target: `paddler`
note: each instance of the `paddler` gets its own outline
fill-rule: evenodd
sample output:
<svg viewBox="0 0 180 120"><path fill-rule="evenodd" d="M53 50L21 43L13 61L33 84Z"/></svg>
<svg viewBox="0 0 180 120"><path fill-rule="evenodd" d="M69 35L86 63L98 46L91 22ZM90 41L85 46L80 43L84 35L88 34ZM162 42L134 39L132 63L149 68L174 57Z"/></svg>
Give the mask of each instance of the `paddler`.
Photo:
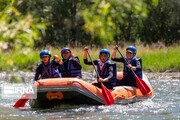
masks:
<svg viewBox="0 0 180 120"><path fill-rule="evenodd" d="M60 74L58 69L60 65L60 63L58 62L62 62L58 60L58 61L52 60L50 59L51 55L49 51L47 50L42 50L40 53L40 57L42 60L40 64L39 62L37 69L36 67L36 71L34 79L35 81L39 80L39 74L40 76L41 74L41 78L40 79L53 78L60 78Z"/></svg>
<svg viewBox="0 0 180 120"><path fill-rule="evenodd" d="M72 52L71 54L71 50L68 48L66 47L61 50L61 55L63 59L62 60L63 63L62 64L60 67L61 76L64 78L65 77L69 77L82 78L81 70L82 68L78 57L76 55L76 58ZM59 58L56 54L55 56L55 59L58 60L59 60Z"/></svg>
<svg viewBox="0 0 180 120"><path fill-rule="evenodd" d="M140 58L136 57L137 49L133 46L128 46L126 49L126 54L125 58L128 62L130 64L126 64L126 63L122 57L116 57L116 54L118 46L117 45L114 47L114 51L112 55L111 60L124 63L123 75L123 79L121 79L121 80L117 82L117 85L121 86L125 86L124 85L137 87L136 80L135 76L134 75L130 69L133 69L136 74L139 78L142 78L142 60Z"/></svg>
<svg viewBox="0 0 180 120"><path fill-rule="evenodd" d="M110 51L106 49L101 49L99 55L99 59L97 60L93 60L94 64L97 65L97 70L99 74L100 78L97 78L97 83L94 83L92 84L100 88L101 88L101 82L103 82L104 86L109 89L112 89L114 85L116 85L117 78L116 77L117 71L116 66L117 65L109 60L110 55ZM88 47L85 47L84 50L84 63L88 65L93 65L92 62L87 60L87 53Z"/></svg>

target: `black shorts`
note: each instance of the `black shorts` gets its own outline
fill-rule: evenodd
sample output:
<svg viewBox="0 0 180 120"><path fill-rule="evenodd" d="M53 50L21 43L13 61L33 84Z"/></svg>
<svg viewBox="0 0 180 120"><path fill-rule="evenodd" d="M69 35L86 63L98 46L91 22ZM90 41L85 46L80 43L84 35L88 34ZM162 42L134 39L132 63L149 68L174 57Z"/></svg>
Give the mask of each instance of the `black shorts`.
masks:
<svg viewBox="0 0 180 120"><path fill-rule="evenodd" d="M110 83L106 82L103 82L103 84L106 88L111 89L113 89L113 87ZM97 83L93 83L93 85L98 86L96 87L102 88L101 85L101 83L99 82Z"/></svg>
<svg viewBox="0 0 180 120"><path fill-rule="evenodd" d="M118 79L117 82L117 86L130 86L137 87L136 80L134 79L126 79L122 78L124 79Z"/></svg>

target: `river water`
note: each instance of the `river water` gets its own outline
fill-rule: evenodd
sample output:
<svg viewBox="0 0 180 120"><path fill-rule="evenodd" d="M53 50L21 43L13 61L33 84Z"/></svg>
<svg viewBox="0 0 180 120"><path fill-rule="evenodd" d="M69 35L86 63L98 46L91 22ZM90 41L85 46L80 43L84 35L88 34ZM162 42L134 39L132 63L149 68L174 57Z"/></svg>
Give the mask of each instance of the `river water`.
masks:
<svg viewBox="0 0 180 120"><path fill-rule="evenodd" d="M98 106L86 105L78 105L74 106L70 105L64 105L59 107L48 109L31 109L28 104L23 108L19 109L15 109L12 107L16 101L11 99L4 99L0 98L0 120L10 119L11 120L21 119L26 120L54 120L61 119L65 120L76 119L81 119L79 120L85 119L98 120L96 119L105 120L111 120L115 119L122 120L180 120L180 78L179 80L180 73L166 74L167 73L160 74L150 73L146 73L155 92L155 96L151 99L126 105L117 105L106 106L102 105ZM26 82L32 82L34 74L30 73L19 72L11 74L7 74L5 71L0 74L0 79L1 79L0 83L9 83L13 77L11 76L18 76L22 80ZM83 79L89 82L95 79L88 79L93 77L91 73L83 73Z"/></svg>

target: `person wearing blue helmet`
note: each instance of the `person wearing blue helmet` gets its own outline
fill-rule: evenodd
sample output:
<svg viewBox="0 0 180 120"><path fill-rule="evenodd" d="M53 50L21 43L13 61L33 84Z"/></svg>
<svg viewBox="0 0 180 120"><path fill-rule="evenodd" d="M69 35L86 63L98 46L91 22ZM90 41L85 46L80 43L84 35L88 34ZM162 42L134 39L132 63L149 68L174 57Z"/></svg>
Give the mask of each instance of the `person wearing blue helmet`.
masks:
<svg viewBox="0 0 180 120"><path fill-rule="evenodd" d="M100 78L97 78L97 82L92 84L96 86L100 88L101 88L101 82L103 82L104 86L105 86L109 89L112 89L116 84L117 80L116 75L117 73L116 64L112 62L109 60L110 54L109 50L105 49L102 49L101 51L100 49L99 58L101 58L97 60L93 60L94 64L97 65L97 70L99 74ZM87 60L87 53L88 47L85 47L84 50L84 63L88 65L93 65L93 63L92 62Z"/></svg>
<svg viewBox="0 0 180 120"><path fill-rule="evenodd" d="M40 53L40 57L42 60L40 64L39 62L37 69L36 67L36 71L34 79L35 81L39 80L39 75L41 75L41 79L52 78L60 78L60 76L58 68L60 66L58 62L56 61L54 61L50 59L51 55L49 51L47 50L42 50Z"/></svg>
<svg viewBox="0 0 180 120"><path fill-rule="evenodd" d="M119 80L117 83L117 85L121 86L124 85L137 87L136 80L135 76L134 75L131 70L132 69L133 69L137 76L141 78L142 78L142 60L140 58L136 57L137 49L133 46L128 46L126 49L126 54L125 58L128 62L130 64L126 64L126 63L122 57L116 57L116 54L118 46L116 45L114 48L114 52L113 52L111 60L124 63L123 75L123 79Z"/></svg>
<svg viewBox="0 0 180 120"><path fill-rule="evenodd" d="M72 54L70 49L66 47L61 50L61 55L63 59L62 60L63 63L62 64L60 67L59 71L61 72L61 76L64 77L71 77L82 78L81 70L82 68L78 57L76 56L75 58L74 54ZM59 58L56 54L55 59L57 59L58 61Z"/></svg>

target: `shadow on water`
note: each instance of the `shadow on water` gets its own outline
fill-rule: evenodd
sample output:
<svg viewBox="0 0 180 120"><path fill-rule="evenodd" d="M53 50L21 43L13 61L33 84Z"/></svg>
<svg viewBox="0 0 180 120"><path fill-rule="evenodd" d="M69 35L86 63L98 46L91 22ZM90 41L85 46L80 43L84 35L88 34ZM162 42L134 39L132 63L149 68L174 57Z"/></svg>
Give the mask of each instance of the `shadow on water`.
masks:
<svg viewBox="0 0 180 120"><path fill-rule="evenodd" d="M141 119L147 120L151 120L176 119L180 119L180 86L179 88L180 80L178 79L173 79L173 75L170 77L163 78L157 75L153 75L150 73L145 74L149 77L150 81L151 84L155 91L155 95L153 99L149 99L144 101L138 102L131 104L123 105L115 104L110 106L98 105L100 106L90 105L63 105L52 108L46 109L32 109L27 103L24 108L16 109L12 107L16 100L6 99L0 99L0 119L16 119L33 120L37 119L41 120L54 119L52 120L61 119L67 120L72 119L94 119L92 120L100 119L107 120L112 119L131 120L136 119L143 120ZM23 74L25 77L25 81L30 82L33 80L33 73L27 73ZM93 75L90 73L84 73L83 75L83 79L88 81L89 82L90 82L96 79L88 79ZM0 74L1 82L8 82L8 79L10 79L10 75L7 74L5 75ZM158 76L155 79L154 76Z"/></svg>

